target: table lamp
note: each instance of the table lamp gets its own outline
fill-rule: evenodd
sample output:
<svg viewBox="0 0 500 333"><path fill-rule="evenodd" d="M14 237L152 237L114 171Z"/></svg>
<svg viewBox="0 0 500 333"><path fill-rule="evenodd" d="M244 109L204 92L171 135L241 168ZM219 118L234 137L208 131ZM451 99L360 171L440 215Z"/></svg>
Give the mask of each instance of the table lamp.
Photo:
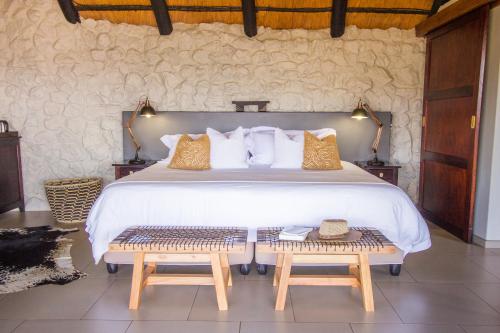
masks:
<svg viewBox="0 0 500 333"><path fill-rule="evenodd" d="M138 154L141 148L141 146L138 142L133 132L132 127L136 119L138 114L144 117L149 118L156 115L155 109L151 106L148 98L143 102L139 101L138 105L127 122L126 127L128 131L132 141L135 147L135 155L134 159L129 160L129 164L139 165L140 164L145 164L145 160L139 158Z"/></svg>
<svg viewBox="0 0 500 333"><path fill-rule="evenodd" d="M383 128L383 124L370 107L366 103L362 103L361 99L360 99L356 108L352 112L351 117L358 120L365 119L370 117L372 120L378 127L377 133L371 148L375 155L373 159L367 162L368 165L373 166L383 166L385 162L378 160L377 153L382 133Z"/></svg>

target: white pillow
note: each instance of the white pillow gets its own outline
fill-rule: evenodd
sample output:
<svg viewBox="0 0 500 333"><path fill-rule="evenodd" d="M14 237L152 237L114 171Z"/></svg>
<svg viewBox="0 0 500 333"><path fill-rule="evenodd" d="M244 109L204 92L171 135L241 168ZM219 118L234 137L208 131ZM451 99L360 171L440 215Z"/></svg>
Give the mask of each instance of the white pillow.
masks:
<svg viewBox="0 0 500 333"><path fill-rule="evenodd" d="M247 160L248 152L245 145L244 130L242 127L238 127L237 129L226 134L221 133L218 131L211 128L207 128L207 134L210 140L210 162L211 168L215 169L238 168L248 168Z"/></svg>
<svg viewBox="0 0 500 333"><path fill-rule="evenodd" d="M250 129L250 133L248 137L251 143L249 146L249 151L251 155L248 162L252 165L271 165L274 160L274 135L275 127L261 126Z"/></svg>
<svg viewBox="0 0 500 333"><path fill-rule="evenodd" d="M298 169L302 168L304 151L304 131L298 130L292 130L284 131L278 128L275 130L274 143L274 161L271 166L271 168ZM322 129L308 131L321 139L330 135L336 135L336 130L329 128Z"/></svg>
<svg viewBox="0 0 500 333"><path fill-rule="evenodd" d="M168 134L166 135L165 135L160 138L161 142L167 146L169 150L168 155L166 158L158 162L159 163L170 164L171 160L173 157L175 153L177 144L180 138L183 134L174 134L172 135ZM191 138L195 139L195 140L199 138L202 134L188 134Z"/></svg>
<svg viewBox="0 0 500 333"><path fill-rule="evenodd" d="M289 136L282 130L278 128L275 129L274 144L274 160L270 168L274 168L297 169L302 168L303 159L304 141L304 137L303 132L300 134L296 134Z"/></svg>

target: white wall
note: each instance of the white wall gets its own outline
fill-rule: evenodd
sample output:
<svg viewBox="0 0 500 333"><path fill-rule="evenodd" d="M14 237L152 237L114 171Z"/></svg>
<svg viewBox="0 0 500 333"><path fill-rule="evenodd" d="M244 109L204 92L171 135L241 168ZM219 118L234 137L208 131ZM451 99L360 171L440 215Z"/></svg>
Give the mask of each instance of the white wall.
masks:
<svg viewBox="0 0 500 333"><path fill-rule="evenodd" d="M0 119L7 119L22 135L22 150L26 197L28 210L47 208L42 184L45 179L86 175L101 175L108 181L113 179L112 162L122 158L122 142L121 111L134 109L139 97L147 93L158 110L234 110L231 101L237 99L271 99L269 109L275 111L351 111L359 97L364 97L375 110L392 111L394 115L391 152L392 161L403 165L400 175L400 186L414 198L417 194L425 49L424 39L415 37L414 31L390 30L365 30L349 27L341 39L331 39L328 31L276 31L261 28L256 38L247 39L240 25L209 24L193 25L175 24L172 36L160 36L156 28L113 24L103 21L83 20L82 24L72 25L66 22L55 0L15 0L0 19Z"/></svg>
<svg viewBox="0 0 500 333"><path fill-rule="evenodd" d="M484 85L483 106L481 117L480 142L476 200L474 233L477 241L483 244L487 241L486 245L500 247L500 7L495 7L490 13L488 46Z"/></svg>

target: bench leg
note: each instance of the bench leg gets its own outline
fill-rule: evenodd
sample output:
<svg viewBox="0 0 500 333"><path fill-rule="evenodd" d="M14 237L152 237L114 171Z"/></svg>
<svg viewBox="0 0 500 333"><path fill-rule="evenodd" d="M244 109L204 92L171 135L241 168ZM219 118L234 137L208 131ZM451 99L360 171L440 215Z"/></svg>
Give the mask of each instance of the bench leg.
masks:
<svg viewBox="0 0 500 333"><path fill-rule="evenodd" d="M138 252L134 254L134 263L132 280L131 291L130 296L129 309L135 310L139 307L141 295L143 287L144 263L145 252Z"/></svg>
<svg viewBox="0 0 500 333"><path fill-rule="evenodd" d="M370 267L368 257L368 255L361 253L359 256L359 268L361 289L363 302L364 307L366 311L370 312L374 312L374 304L372 284L371 277Z"/></svg>
<svg viewBox="0 0 500 333"><path fill-rule="evenodd" d="M278 286L280 278L281 271L283 263L283 259L284 255L282 253L278 253L277 256L275 270L273 280L273 286Z"/></svg>
<svg viewBox="0 0 500 333"><path fill-rule="evenodd" d="M149 273L151 274L155 274L157 269L157 265L156 262L148 262L147 264L147 268L146 268Z"/></svg>
<svg viewBox="0 0 500 333"><path fill-rule="evenodd" d="M288 254L288 253L284 255L280 276L276 301L275 310L282 311L284 310L288 288L288 282L291 270L292 262L293 258L293 254Z"/></svg>
<svg viewBox="0 0 500 333"><path fill-rule="evenodd" d="M223 269L223 271L226 271L227 269L227 286L232 286L232 276L228 258L227 254L220 254L221 260L221 265Z"/></svg>
<svg viewBox="0 0 500 333"><path fill-rule="evenodd" d="M226 285L224 279L224 275L219 254L215 253L210 255L211 259L211 263L213 274L217 299L219 310L224 311L228 309L227 294Z"/></svg>
<svg viewBox="0 0 500 333"><path fill-rule="evenodd" d="M359 266L354 264L349 264L349 274L355 276L358 280L360 279L359 270ZM353 285L353 287L358 287L357 285Z"/></svg>

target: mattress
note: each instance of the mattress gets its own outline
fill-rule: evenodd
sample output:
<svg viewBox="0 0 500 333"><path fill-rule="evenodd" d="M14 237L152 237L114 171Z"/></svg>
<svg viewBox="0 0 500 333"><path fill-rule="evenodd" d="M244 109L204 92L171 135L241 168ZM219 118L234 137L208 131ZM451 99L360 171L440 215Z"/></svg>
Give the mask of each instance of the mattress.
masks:
<svg viewBox="0 0 500 333"><path fill-rule="evenodd" d="M346 219L350 226L377 228L406 254L424 250L430 247L430 236L426 223L406 193L399 188L376 177L349 162L342 162L343 170L320 171L260 168L195 171L168 169L165 164L159 163L107 185L90 211L86 227L92 246L94 260L98 262L112 240L128 227L139 225L218 226L230 226L247 227L249 231L248 241L255 242L257 228L294 225L318 226L324 218L337 218Z"/></svg>

